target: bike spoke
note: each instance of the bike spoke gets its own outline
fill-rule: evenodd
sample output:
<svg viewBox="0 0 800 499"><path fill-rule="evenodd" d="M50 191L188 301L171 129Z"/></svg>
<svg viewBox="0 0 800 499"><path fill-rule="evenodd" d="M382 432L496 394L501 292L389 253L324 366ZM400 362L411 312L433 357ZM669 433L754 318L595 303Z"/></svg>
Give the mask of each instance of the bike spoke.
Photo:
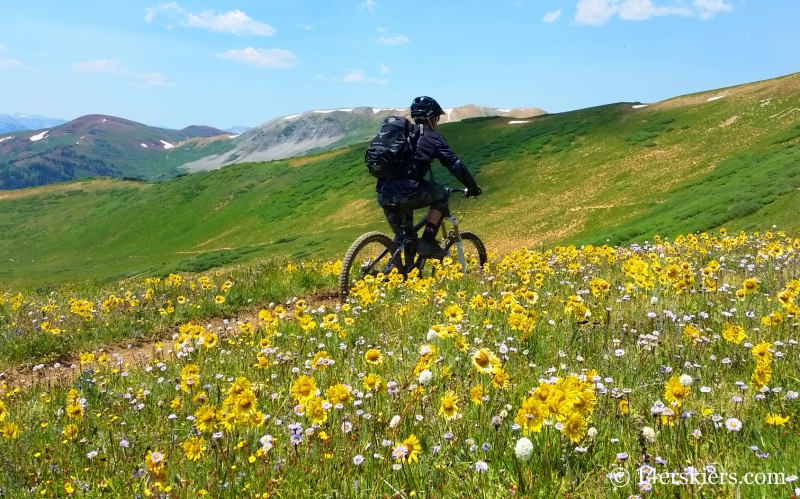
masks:
<svg viewBox="0 0 800 499"><path fill-rule="evenodd" d="M378 242L366 245L356 256L356 258L351 268L350 277L351 283L370 275L374 277L379 273L386 273L390 270L391 254L387 248Z"/></svg>

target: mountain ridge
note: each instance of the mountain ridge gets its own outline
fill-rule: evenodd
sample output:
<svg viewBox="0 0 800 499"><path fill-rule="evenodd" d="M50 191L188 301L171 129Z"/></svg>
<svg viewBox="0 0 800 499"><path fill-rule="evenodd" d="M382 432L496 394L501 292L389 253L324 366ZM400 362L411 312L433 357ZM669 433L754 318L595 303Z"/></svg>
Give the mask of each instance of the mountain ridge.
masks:
<svg viewBox="0 0 800 499"><path fill-rule="evenodd" d="M11 114L0 114L0 134L26 130L35 130L55 127L68 121L61 118L55 118L38 115L29 115L17 113Z"/></svg>
<svg viewBox="0 0 800 499"><path fill-rule="evenodd" d="M86 115L57 126L47 129L18 131L6 136L0 136L0 190L27 187L97 175L116 177L165 178L179 173L178 166L187 160L196 159L192 154L195 149L185 149L176 155L174 150L182 142L198 137L225 135L223 131L208 126L190 126L180 130L174 130L152 127L126 119L105 115Z"/></svg>
<svg viewBox="0 0 800 499"><path fill-rule="evenodd" d="M491 251L506 252L520 247L551 248L555 245L618 245L695 232L698 237L724 226L732 235L740 230L800 233L800 218L796 215L800 200L800 78L800 74L675 97L648 105L633 102L613 104L522 119L507 117L485 118L442 124L441 132L484 189L478 201L451 197L451 208L465 228L479 235ZM314 154L270 162L238 164L158 182L137 182L114 179L87 179L0 193L0 281L6 286L60 282L86 278L113 280L135 275L165 275L175 271L196 271L263 258L338 259L357 236L371 230L390 232L375 198L375 182L363 166L363 143ZM439 183L459 185L436 163L433 174ZM211 138L190 141L225 142Z"/></svg>
<svg viewBox="0 0 800 499"><path fill-rule="evenodd" d="M220 168L226 165L258 161L272 161L349 145L369 140L373 137L384 119L393 114L408 115L408 108L381 108L362 106L363 107L322 110L312 110L290 115L277 117L247 131L237 137L231 150L219 155L211 155L181 166L190 172ZM472 118L493 116L534 117L547 113L538 108L501 109L469 105L445 109L445 116L441 123L453 123Z"/></svg>
<svg viewBox="0 0 800 499"><path fill-rule="evenodd" d="M408 108L388 108L358 107L347 109L315 110L271 119L261 125L236 134L208 126L194 125L177 130L149 126L122 118L97 114L87 115L48 129L17 131L7 135L0 134L0 190L27 187L89 176L134 177L147 180L162 180L182 173L216 169L226 165L247 162L277 160L354 144L370 139L376 132L382 120L392 114L407 114ZM448 109L443 123L454 123L471 117L539 115L546 113L538 108L503 110L469 104L458 108ZM194 140L214 137L214 140Z"/></svg>

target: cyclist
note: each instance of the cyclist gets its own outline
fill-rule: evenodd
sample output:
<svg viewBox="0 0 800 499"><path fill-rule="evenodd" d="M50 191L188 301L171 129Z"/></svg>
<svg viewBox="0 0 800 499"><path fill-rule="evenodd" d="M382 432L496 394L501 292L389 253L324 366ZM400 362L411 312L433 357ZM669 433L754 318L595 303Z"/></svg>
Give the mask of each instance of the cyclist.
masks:
<svg viewBox="0 0 800 499"><path fill-rule="evenodd" d="M413 210L429 206L426 226L421 239L417 245L417 254L421 256L439 258L446 256L446 251L440 247L435 238L443 218L449 215L448 206L448 192L431 178L428 182L425 177L431 170L431 162L437 158L467 189L467 197L477 197L483 192L463 163L452 151L442 136L435 130L440 118L445 112L434 98L421 96L414 99L410 108L411 116L416 126L416 133L412 135L413 159L389 179L378 179L376 188L378 203L382 208L389 224L395 234L395 241L399 242L413 236Z"/></svg>

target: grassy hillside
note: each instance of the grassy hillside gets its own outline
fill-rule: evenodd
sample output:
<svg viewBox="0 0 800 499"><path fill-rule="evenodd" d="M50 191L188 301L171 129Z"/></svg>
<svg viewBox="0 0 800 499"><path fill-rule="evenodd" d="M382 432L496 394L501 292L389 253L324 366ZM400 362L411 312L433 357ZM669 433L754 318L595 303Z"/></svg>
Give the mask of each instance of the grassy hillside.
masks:
<svg viewBox="0 0 800 499"><path fill-rule="evenodd" d="M726 226L730 231L778 224L783 230L800 231L800 221L794 214L800 201L800 73L772 80L675 98L644 107L623 103L534 118L523 124L509 124L509 118L480 118L441 126L441 131L486 189L481 200L452 203L464 216L464 226L481 234L490 249L505 250L520 246L622 242ZM0 283L7 286L60 281L83 277L107 278L175 270L197 270L258 256L337 257L359 233L371 229L388 229L374 200L373 181L362 164L363 144L311 156L267 163L231 165L218 171L193 174L156 184L103 179L73 182L0 194L0 255ZM435 174L440 181L453 179L437 165Z"/></svg>

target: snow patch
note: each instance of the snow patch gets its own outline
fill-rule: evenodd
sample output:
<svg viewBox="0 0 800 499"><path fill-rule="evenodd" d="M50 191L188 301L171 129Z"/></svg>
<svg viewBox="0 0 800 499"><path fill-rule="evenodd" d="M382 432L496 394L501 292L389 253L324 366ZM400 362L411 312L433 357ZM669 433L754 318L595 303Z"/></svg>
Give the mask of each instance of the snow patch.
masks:
<svg viewBox="0 0 800 499"><path fill-rule="evenodd" d="M498 111L503 113L507 113L511 111L511 109L497 109Z"/></svg>
<svg viewBox="0 0 800 499"><path fill-rule="evenodd" d="M176 146L172 144L163 140L160 140L163 145L164 143L164 149L168 150L171 149L175 147Z"/></svg>
<svg viewBox="0 0 800 499"><path fill-rule="evenodd" d="M229 138L232 139L237 137L241 134L236 134L238 135L229 135Z"/></svg>
<svg viewBox="0 0 800 499"><path fill-rule="evenodd" d="M30 140L35 142L41 140L45 138L48 132L49 131L46 131L31 137L30 136Z"/></svg>
<svg viewBox="0 0 800 499"><path fill-rule="evenodd" d="M105 122L106 121L105 117L102 121L103 122Z"/></svg>
<svg viewBox="0 0 800 499"><path fill-rule="evenodd" d="M284 117L285 120L290 120L297 117L301 116L302 113L298 114L295 114L287 116Z"/></svg>
<svg viewBox="0 0 800 499"><path fill-rule="evenodd" d="M331 113L337 111L346 112L350 112L354 109L352 108L346 109L342 108L344 109L321 110L312 111L315 113L322 114L326 114Z"/></svg>
<svg viewBox="0 0 800 499"><path fill-rule="evenodd" d="M714 96L707 99L707 102L717 100L722 98L726 96L724 95L717 95L719 96Z"/></svg>
<svg viewBox="0 0 800 499"><path fill-rule="evenodd" d="M637 105L632 105L633 110L634 109L638 109L643 108L649 106L645 104L639 104Z"/></svg>
<svg viewBox="0 0 800 499"><path fill-rule="evenodd" d="M2 142L6 140L14 138L11 136L9 136L7 137L0 138L0 142Z"/></svg>
<svg viewBox="0 0 800 499"><path fill-rule="evenodd" d="M528 123L531 121L529 120L512 120L507 123L509 124L521 124Z"/></svg>
<svg viewBox="0 0 800 499"><path fill-rule="evenodd" d="M145 148L149 147L144 143L139 144L144 148Z"/></svg>

